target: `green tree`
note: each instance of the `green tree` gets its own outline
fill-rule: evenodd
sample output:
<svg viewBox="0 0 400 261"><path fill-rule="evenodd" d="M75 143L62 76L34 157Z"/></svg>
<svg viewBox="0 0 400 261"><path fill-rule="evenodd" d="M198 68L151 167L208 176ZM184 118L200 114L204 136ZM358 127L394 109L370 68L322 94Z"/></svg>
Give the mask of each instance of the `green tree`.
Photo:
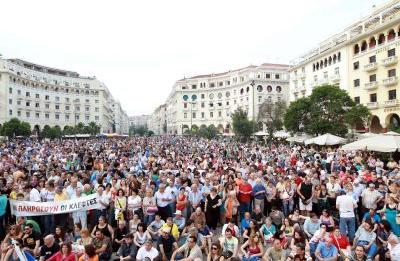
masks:
<svg viewBox="0 0 400 261"><path fill-rule="evenodd" d="M362 105L357 105L345 91L336 86L328 85L325 85L314 88L312 93L309 97L300 99L290 104L284 118L285 127L289 130L294 132L301 131L315 135L327 133L343 136L348 132L348 127L353 128L359 123L366 121L369 116L368 110Z"/></svg>
<svg viewBox="0 0 400 261"><path fill-rule="evenodd" d="M74 128L72 126L66 125L63 129L63 135L73 135L74 133Z"/></svg>
<svg viewBox="0 0 400 261"><path fill-rule="evenodd" d="M255 129L255 125L253 121L249 120L247 116L247 112L242 109L243 108L239 108L232 114L231 119L232 117L232 122L233 130L236 135L240 136L245 139L249 138L251 136Z"/></svg>
<svg viewBox="0 0 400 261"><path fill-rule="evenodd" d="M50 127L49 133L49 137L47 137L53 139L57 138L60 138L62 133L61 128L59 126L55 126L51 128Z"/></svg>
<svg viewBox="0 0 400 261"><path fill-rule="evenodd" d="M146 135L149 136L153 136L154 134L155 133L151 130L147 131Z"/></svg>
<svg viewBox="0 0 400 261"><path fill-rule="evenodd" d="M92 136L99 134L100 132L100 128L101 130L100 126L99 126L94 122L93 121L89 123L87 127L88 127L88 134L94 135Z"/></svg>
<svg viewBox="0 0 400 261"><path fill-rule="evenodd" d="M218 133L218 129L212 124L208 126L207 129L207 134L206 138L211 139L215 138L216 136L217 138Z"/></svg>
<svg viewBox="0 0 400 261"><path fill-rule="evenodd" d="M12 138L18 136L23 136L28 137L31 133L31 127L29 123L21 121L17 118L13 118L8 121L3 123L1 130L1 134L4 136L9 136L7 137Z"/></svg>
<svg viewBox="0 0 400 261"><path fill-rule="evenodd" d="M274 131L281 130L283 126L283 120L286 109L286 105L285 102L281 101L274 102L266 100L261 104L260 104L258 112L257 122L260 123L260 122L267 126L268 134L269 132L269 137L272 137Z"/></svg>
<svg viewBox="0 0 400 261"><path fill-rule="evenodd" d="M50 138L51 134L51 127L49 125L45 125L42 130L41 135L41 137L46 138Z"/></svg>
<svg viewBox="0 0 400 261"><path fill-rule="evenodd" d="M129 130L129 136L131 137L135 135L136 129L134 125L130 125Z"/></svg>
<svg viewBox="0 0 400 261"><path fill-rule="evenodd" d="M85 125L81 122L79 122L74 128L74 134L81 134L85 133Z"/></svg>

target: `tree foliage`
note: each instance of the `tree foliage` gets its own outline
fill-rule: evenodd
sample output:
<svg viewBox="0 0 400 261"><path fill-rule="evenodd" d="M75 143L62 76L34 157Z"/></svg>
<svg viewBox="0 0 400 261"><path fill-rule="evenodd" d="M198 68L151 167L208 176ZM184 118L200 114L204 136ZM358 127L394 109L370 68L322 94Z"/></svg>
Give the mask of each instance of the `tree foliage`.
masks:
<svg viewBox="0 0 400 261"><path fill-rule="evenodd" d="M237 135L247 139L247 138L251 136L255 129L255 125L254 122L248 119L247 112L242 109L243 108L238 108L231 116L232 120L232 124L234 133Z"/></svg>
<svg viewBox="0 0 400 261"><path fill-rule="evenodd" d="M154 135L154 132L149 130L148 129L147 125L131 125L129 128L129 136L135 136L133 135L144 136L149 136Z"/></svg>
<svg viewBox="0 0 400 261"><path fill-rule="evenodd" d="M30 136L31 132L31 127L29 123L27 122L21 121L17 118L13 118L8 121L3 123L1 130L1 135L6 136L10 138L18 136L23 136L25 137Z"/></svg>
<svg viewBox="0 0 400 261"><path fill-rule="evenodd" d="M257 121L258 123L262 122L261 123L266 126L270 137L272 137L273 132L279 130L281 130L283 126L283 120L286 109L286 103L282 101L273 102L268 100L267 100L260 104L259 107Z"/></svg>
<svg viewBox="0 0 400 261"><path fill-rule="evenodd" d="M194 128L192 126L193 134L194 135L204 138L211 139L215 138L218 134L218 129L212 124L207 127L206 125L201 125L200 127Z"/></svg>
<svg viewBox="0 0 400 261"><path fill-rule="evenodd" d="M336 86L329 85L325 85L314 88L312 94L308 97L300 99L290 104L290 105L286 112L284 119L284 126L290 131L297 132L301 131L315 135L327 133L343 136L348 132L348 127L354 128L358 124L362 123L364 125L370 114L368 110L365 106L356 104L347 93L346 91L341 89Z"/></svg>

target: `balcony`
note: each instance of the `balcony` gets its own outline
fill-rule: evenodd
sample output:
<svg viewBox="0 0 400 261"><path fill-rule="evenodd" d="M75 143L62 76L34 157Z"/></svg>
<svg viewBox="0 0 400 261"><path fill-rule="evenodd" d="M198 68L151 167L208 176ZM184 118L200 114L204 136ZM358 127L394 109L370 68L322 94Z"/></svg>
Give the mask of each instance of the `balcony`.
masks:
<svg viewBox="0 0 400 261"><path fill-rule="evenodd" d="M364 71L368 72L373 71L377 69L377 63L375 62L374 62L364 65Z"/></svg>
<svg viewBox="0 0 400 261"><path fill-rule="evenodd" d="M298 78L303 79L307 78L306 77L306 74L304 73L299 73L298 76Z"/></svg>
<svg viewBox="0 0 400 261"><path fill-rule="evenodd" d="M365 83L365 88L366 90L370 90L374 89L378 87L378 82L376 81L371 82Z"/></svg>
<svg viewBox="0 0 400 261"><path fill-rule="evenodd" d="M382 64L385 66L390 66L396 64L398 60L397 57L398 56L390 56L392 57L388 57L382 60Z"/></svg>
<svg viewBox="0 0 400 261"><path fill-rule="evenodd" d="M370 109L374 109L378 108L378 103L376 102L368 102L367 104L367 108Z"/></svg>
<svg viewBox="0 0 400 261"><path fill-rule="evenodd" d="M393 77L389 77L383 80L382 84L385 86L391 86L397 84L398 80L396 76L391 76Z"/></svg>
<svg viewBox="0 0 400 261"><path fill-rule="evenodd" d="M339 74L336 74L331 76L331 81L334 83L340 82L340 78L341 78Z"/></svg>
<svg viewBox="0 0 400 261"><path fill-rule="evenodd" d="M386 100L384 103L384 107L394 107L400 104L399 100L395 99L391 100Z"/></svg>

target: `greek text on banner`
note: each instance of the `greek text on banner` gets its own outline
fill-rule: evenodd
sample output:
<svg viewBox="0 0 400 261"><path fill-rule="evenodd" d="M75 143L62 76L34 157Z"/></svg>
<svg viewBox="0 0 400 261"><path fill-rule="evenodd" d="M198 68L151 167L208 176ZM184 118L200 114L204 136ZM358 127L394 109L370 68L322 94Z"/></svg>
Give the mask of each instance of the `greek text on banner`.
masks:
<svg viewBox="0 0 400 261"><path fill-rule="evenodd" d="M10 200L11 212L13 215L20 216L33 216L50 215L74 212L100 208L100 205L97 198L96 193L91 195L82 197L69 200L53 202L34 202L26 201Z"/></svg>

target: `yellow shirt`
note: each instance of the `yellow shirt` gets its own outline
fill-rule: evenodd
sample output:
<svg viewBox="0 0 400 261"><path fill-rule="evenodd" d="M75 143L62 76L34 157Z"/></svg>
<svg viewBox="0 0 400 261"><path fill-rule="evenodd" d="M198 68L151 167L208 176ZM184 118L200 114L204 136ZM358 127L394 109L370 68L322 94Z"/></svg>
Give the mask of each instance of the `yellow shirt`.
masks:
<svg viewBox="0 0 400 261"><path fill-rule="evenodd" d="M55 193L54 200L55 201L61 201L68 200L68 197L66 193L62 192L61 194Z"/></svg>
<svg viewBox="0 0 400 261"><path fill-rule="evenodd" d="M162 231L165 227L166 228L173 230L169 233L173 236L175 237L173 238L177 238L175 239L179 238L179 233L180 235L178 228L176 224L173 224L172 229L166 222L161 228Z"/></svg>

